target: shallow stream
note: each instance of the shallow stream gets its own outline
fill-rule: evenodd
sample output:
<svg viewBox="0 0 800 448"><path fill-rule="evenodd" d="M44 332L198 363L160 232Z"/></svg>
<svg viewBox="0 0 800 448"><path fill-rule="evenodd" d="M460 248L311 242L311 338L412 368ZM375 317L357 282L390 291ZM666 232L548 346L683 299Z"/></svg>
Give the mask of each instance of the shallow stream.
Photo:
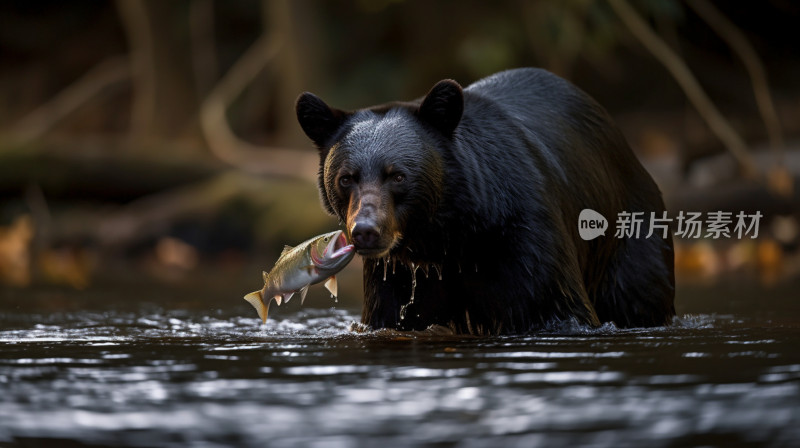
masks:
<svg viewBox="0 0 800 448"><path fill-rule="evenodd" d="M800 340L796 316L782 319L726 314L700 313L681 316L672 326L653 329L621 330L608 325L597 330L568 325L526 336L478 338L426 333L366 332L359 330L357 310L345 308L291 308L274 313L265 327L246 304L216 310L129 304L122 310L43 312L15 308L0 310L0 446L249 446L502 446L506 447L601 446L799 446L800 431Z"/></svg>

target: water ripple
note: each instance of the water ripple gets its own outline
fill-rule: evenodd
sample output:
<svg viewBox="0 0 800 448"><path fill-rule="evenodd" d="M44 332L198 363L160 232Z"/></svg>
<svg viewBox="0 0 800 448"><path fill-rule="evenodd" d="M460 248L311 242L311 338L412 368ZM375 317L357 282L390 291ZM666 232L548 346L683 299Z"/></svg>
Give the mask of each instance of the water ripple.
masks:
<svg viewBox="0 0 800 448"><path fill-rule="evenodd" d="M526 336L483 338L454 336L436 329L420 332L371 331L353 323L358 317L348 310L312 309L289 313L264 325L256 318L220 313L203 314L150 309L145 312L64 313L56 316L0 314L0 443L62 439L84 444L127 446L282 446L379 445L540 446L585 445L597 446L760 445L791 446L800 441L800 359L797 327L756 326L730 316L682 316L669 326L652 329L618 329L611 324L595 329L568 323Z"/></svg>

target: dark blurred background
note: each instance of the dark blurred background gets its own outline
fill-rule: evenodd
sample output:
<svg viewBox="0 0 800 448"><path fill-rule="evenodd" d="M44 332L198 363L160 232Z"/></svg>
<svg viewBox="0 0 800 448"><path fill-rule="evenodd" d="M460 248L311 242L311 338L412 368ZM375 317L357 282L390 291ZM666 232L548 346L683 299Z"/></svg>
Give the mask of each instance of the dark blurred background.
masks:
<svg viewBox="0 0 800 448"><path fill-rule="evenodd" d="M336 107L352 108L423 95L438 79L453 78L465 85L499 70L521 66L542 66L570 80L604 105L619 123L637 155L660 184L672 217L679 211L763 212L758 239L676 239L678 312L725 308L729 295L713 293L734 280L735 290L756 302L775 289L793 288L800 273L797 176L800 172L800 61L795 40L800 4L787 0L753 2L695 1L426 1L418 0L300 1L124 0L115 1L0 1L0 307L34 307L51 310L170 298L176 306L227 307L261 285L260 270L269 270L284 244L294 244L338 225L321 210L315 184L317 154L296 123L292 104L299 93L311 90ZM347 269L340 303L357 308L361 299L359 261ZM704 288L707 306L687 305L693 288ZM310 306L332 305L320 287Z"/></svg>

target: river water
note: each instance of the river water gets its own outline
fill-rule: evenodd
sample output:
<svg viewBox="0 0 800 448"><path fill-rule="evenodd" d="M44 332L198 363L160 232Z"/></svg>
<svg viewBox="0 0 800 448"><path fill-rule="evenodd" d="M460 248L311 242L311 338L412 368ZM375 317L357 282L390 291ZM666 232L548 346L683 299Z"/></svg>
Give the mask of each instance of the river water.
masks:
<svg viewBox="0 0 800 448"><path fill-rule="evenodd" d="M255 447L442 446L546 447L561 446L633 447L710 446L800 446L800 330L795 295L782 297L786 312L767 313L727 306L732 313L700 312L680 316L671 327L623 330L609 326L593 329L567 324L526 336L478 338L429 333L368 332L357 326L357 308L280 308L264 327L247 304L225 307L182 306L180 302L155 302L44 312L36 306L6 306L0 309L0 446L251 446Z"/></svg>

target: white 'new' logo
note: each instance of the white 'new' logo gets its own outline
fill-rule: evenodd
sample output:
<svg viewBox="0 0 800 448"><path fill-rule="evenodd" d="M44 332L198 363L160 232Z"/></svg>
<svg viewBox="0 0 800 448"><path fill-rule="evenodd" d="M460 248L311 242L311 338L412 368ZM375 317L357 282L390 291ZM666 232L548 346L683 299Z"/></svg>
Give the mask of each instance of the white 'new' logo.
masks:
<svg viewBox="0 0 800 448"><path fill-rule="evenodd" d="M608 227L608 222L604 216L597 212L591 209L583 209L579 215L578 224L578 230L580 235L583 240L592 240L601 235L605 236L605 232Z"/></svg>

